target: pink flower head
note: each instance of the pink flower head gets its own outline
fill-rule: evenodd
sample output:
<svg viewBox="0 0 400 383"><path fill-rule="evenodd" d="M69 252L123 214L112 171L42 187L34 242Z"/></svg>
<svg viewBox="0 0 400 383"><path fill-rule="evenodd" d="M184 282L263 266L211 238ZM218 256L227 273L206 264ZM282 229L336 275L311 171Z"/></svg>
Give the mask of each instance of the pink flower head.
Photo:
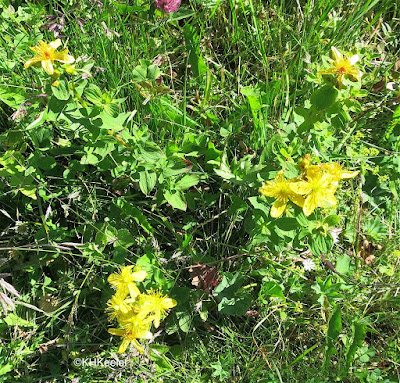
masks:
<svg viewBox="0 0 400 383"><path fill-rule="evenodd" d="M155 2L155 6L160 10L168 14L172 12L176 12L179 7L181 2L181 0L154 0Z"/></svg>

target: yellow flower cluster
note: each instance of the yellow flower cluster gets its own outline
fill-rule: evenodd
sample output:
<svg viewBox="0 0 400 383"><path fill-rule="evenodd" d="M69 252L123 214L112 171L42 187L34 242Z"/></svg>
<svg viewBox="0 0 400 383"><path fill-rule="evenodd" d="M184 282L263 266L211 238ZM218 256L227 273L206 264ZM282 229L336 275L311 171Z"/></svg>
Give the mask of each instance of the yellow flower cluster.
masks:
<svg viewBox="0 0 400 383"><path fill-rule="evenodd" d="M144 350L143 347L138 341L138 339L150 339L154 336L150 331L152 323L156 329L158 328L162 319L167 316L170 309L176 306L177 302L158 291L150 290L143 294L139 290L135 282L142 282L147 276L147 272L143 270L138 266L124 266L116 273L112 274L108 277L108 281L116 291L112 298L107 303L110 320L116 320L122 328L120 329L113 328L108 330L110 334L121 336L122 342L117 352L124 353L131 343L142 354Z"/></svg>
<svg viewBox="0 0 400 383"><path fill-rule="evenodd" d="M272 217L277 218L281 216L285 210L289 200L303 208L304 215L308 216L313 213L317 207L322 207L336 205L337 201L334 195L338 187L340 180L354 178L359 172L350 172L342 169L341 165L337 163L323 163L316 165L310 165L309 156L305 156L299 162L299 166L301 170L301 175L294 179L286 179L282 172L278 173L274 180L268 181L259 189L261 194L270 197L274 197L276 200L272 206L270 212Z"/></svg>

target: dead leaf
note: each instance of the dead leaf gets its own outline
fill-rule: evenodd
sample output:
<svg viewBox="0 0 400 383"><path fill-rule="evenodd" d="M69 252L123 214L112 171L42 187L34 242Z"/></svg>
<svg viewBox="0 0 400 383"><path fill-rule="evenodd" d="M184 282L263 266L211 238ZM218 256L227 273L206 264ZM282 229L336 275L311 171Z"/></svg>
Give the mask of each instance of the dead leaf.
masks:
<svg viewBox="0 0 400 383"><path fill-rule="evenodd" d="M217 267L199 263L195 263L189 270L190 275L192 279L191 283L198 289L204 290L204 291L208 290L212 290L213 288L219 284L218 270Z"/></svg>
<svg viewBox="0 0 400 383"><path fill-rule="evenodd" d="M363 260L365 264L371 267L373 266L373 262L376 256L372 254L376 252L377 250L378 252L382 250L382 246L369 242L367 238L363 237L363 241L361 242L360 249L358 253L358 257Z"/></svg>
<svg viewBox="0 0 400 383"><path fill-rule="evenodd" d="M51 346L58 343L59 339L57 338L53 340L48 341L50 342L43 343L39 345L38 346L39 353L42 354L47 351L48 351L49 346Z"/></svg>
<svg viewBox="0 0 400 383"><path fill-rule="evenodd" d="M386 79L384 76L382 79L373 85L371 91L376 93L381 92L384 88L385 90L386 84Z"/></svg>

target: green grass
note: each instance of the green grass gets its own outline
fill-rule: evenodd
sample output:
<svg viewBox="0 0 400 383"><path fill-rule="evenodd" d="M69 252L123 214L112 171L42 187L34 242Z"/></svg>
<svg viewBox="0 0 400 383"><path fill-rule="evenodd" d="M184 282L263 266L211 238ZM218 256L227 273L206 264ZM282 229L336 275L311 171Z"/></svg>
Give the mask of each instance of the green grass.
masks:
<svg viewBox="0 0 400 383"><path fill-rule="evenodd" d="M129 9L108 0L100 7L94 2L73 3L62 0L13 2L14 14L7 1L1 5L0 104L0 259L0 274L22 294L14 316L0 314L0 381L33 382L45 381L240 382L366 382L398 382L400 357L398 293L399 269L399 121L392 118L398 103L396 92L372 87L384 76L387 82L400 83L391 70L399 55L399 8L394 0L341 2L337 0L291 1L222 0L185 1L171 19L156 13L150 3L128 3ZM311 245L311 241L289 239L292 228L267 216L253 202L263 181L274 178L273 172L298 161L304 154L318 152L322 162L339 161L347 168L361 170L361 176L342 184L336 195L339 202L337 227L342 229L339 241L324 254L343 277L333 271L318 254L310 255L317 265L314 271L305 271L298 260ZM96 139L92 124L75 126L59 117L37 128L27 128L48 104L36 95L46 92L46 78L39 69L23 70L23 63L32 56L29 48L39 39L54 40L52 32L43 29L44 15L57 15L57 11L65 14L64 41L72 55L94 63L89 81L121 101L118 113L131 113L131 122L116 133L131 145L131 149L118 145L103 127ZM73 367L74 358L115 358L120 340L110 334L105 306L113 293L106 279L119 266L139 261L155 270L141 288L157 287L157 282L178 301L152 344L159 354L121 356L130 366L112 370L102 367ZM332 45L344 52L359 53L364 74L360 93L349 93L348 116L341 122L317 122L308 134L298 132L301 111L321 84L316 76ZM239 272L244 278L234 295L248 301L250 313L232 316L216 308L220 300L193 285L189 270L195 261L218 267L220 278L216 284L230 283ZM147 100L140 92L134 70L141 60L156 60L162 72L162 84L171 92ZM183 167L200 182L184 191L187 211L176 209L165 202L165 190L176 190L172 171ZM28 169L22 177L43 193L36 200L20 193L2 157L11 149L18 163ZM151 161L140 156L146 151L165 155L156 162L157 182L147 195L140 190L139 175ZM110 144L116 146L97 164L84 163L81 156ZM367 330L353 356L349 356L356 327ZM340 297L329 291L323 295L318 284L330 278ZM29 113L15 122L10 118L23 100ZM237 178L233 181L217 173L223 160ZM335 306L340 306L341 325L339 330L329 321ZM330 335L336 331L333 354L326 358ZM35 158L54 157L57 166L46 166ZM373 255L372 265L361 258L360 247L366 240L364 257ZM319 213L309 220L319 225L327 214ZM273 199L263 199L266 210ZM159 180L169 170L164 183ZM83 21L83 34L77 21ZM291 211L297 217L301 208Z"/></svg>

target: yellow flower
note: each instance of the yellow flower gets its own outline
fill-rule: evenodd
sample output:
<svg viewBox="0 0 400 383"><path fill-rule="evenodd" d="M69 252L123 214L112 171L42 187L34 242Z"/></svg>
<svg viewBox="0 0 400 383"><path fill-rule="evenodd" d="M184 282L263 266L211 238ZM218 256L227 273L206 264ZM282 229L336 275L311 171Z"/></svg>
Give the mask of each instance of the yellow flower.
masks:
<svg viewBox="0 0 400 383"><path fill-rule="evenodd" d="M140 290L139 290L134 282L139 282L144 280L147 276L147 271L141 270L140 266L135 266L131 265L120 268L119 273L113 273L108 277L108 281L112 287L122 294L126 294L129 292L132 298L134 298L140 294Z"/></svg>
<svg viewBox="0 0 400 383"><path fill-rule="evenodd" d="M304 203L304 199L301 195L297 194L292 190L290 186L293 182L292 180L286 180L282 172L279 172L273 181L267 181L259 190L260 194L270 197L274 197L276 200L272 206L270 212L270 214L273 218L277 218L281 216L285 210L288 202L290 200L300 207L302 207Z"/></svg>
<svg viewBox="0 0 400 383"><path fill-rule="evenodd" d="M138 302L141 308L141 311L146 314L154 314L154 327L158 328L162 319L168 315L169 310L177 305L176 300L170 298L166 295L164 295L160 292L151 290L144 294L139 297Z"/></svg>
<svg viewBox="0 0 400 383"><path fill-rule="evenodd" d="M360 71L354 66L360 59L358 55L354 55L350 58L344 57L333 45L331 48L332 58L328 60L332 65L329 69L322 70L317 73L324 75L335 75L339 85L339 89L341 88L343 83L343 79L345 76L349 77L353 81L359 81L362 75Z"/></svg>
<svg viewBox="0 0 400 383"><path fill-rule="evenodd" d="M36 56L29 60L24 64L24 69L26 69L32 65L41 62L43 68L47 74L52 75L54 74L53 62L56 61L63 63L72 63L76 60L72 56L68 54L68 49L66 48L60 51L55 51L62 44L60 39L56 39L58 40L53 41L48 44L42 40L38 42L37 46L29 48L36 53Z"/></svg>
<svg viewBox="0 0 400 383"><path fill-rule="evenodd" d="M290 186L293 192L305 197L305 201L303 207L303 211L306 216L308 216L318 207L323 207L326 205L335 205L337 201L334 195L337 188L337 182L334 181L331 174L323 172L316 164L307 168L307 181L300 181L292 183Z"/></svg>
<svg viewBox="0 0 400 383"><path fill-rule="evenodd" d="M117 319L124 315L126 315L131 309L131 308L130 304L134 302L134 300L132 299L125 299L127 298L127 294L119 289L113 297L109 301L108 299L106 311L109 311L109 318L112 319Z"/></svg>
<svg viewBox="0 0 400 383"><path fill-rule="evenodd" d="M122 342L118 350L118 353L124 353L130 344L132 343L139 353L143 353L144 351L143 346L139 343L137 339L151 339L153 335L149 330L149 323L145 324L146 323L138 323L138 325L130 330L124 329L115 329L113 328L108 330L109 334L120 336L122 337Z"/></svg>
<svg viewBox="0 0 400 383"><path fill-rule="evenodd" d="M114 335L118 335L123 337L122 343L118 351L119 353L123 353L126 349L130 343L133 343L136 349L141 353L143 353L143 348L137 340L138 339L152 339L152 334L149 330L152 322L154 318L152 316L148 316L147 313L143 312L139 306L135 306L135 308L126 314L119 318L119 323L123 328L122 330L116 329L109 329L108 332Z"/></svg>

